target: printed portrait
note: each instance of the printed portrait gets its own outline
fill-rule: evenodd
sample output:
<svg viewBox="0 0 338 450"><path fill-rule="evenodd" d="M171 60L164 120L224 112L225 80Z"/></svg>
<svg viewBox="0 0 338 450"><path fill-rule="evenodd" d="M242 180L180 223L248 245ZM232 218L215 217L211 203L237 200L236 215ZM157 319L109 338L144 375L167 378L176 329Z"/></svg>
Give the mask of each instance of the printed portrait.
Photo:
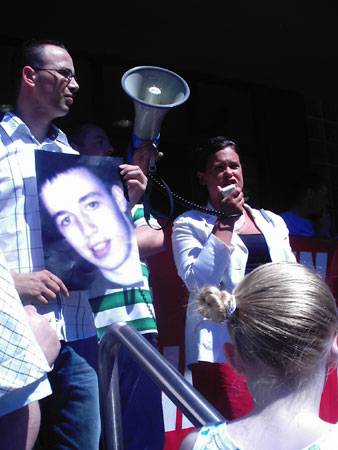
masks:
<svg viewBox="0 0 338 450"><path fill-rule="evenodd" d="M104 285L106 288L138 286L142 284L142 277L138 250L126 193L119 174L119 166L123 161L119 158L87 156L36 151L36 170L42 229L42 238L46 268L61 278L69 289L81 290L96 286Z"/></svg>

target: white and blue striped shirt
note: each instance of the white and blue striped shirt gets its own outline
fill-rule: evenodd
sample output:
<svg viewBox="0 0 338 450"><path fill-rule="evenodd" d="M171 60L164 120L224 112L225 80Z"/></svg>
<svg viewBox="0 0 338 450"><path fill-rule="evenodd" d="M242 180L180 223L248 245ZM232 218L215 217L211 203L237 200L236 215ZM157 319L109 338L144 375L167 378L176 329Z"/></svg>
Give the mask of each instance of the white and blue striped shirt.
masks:
<svg viewBox="0 0 338 450"><path fill-rule="evenodd" d="M6 113L0 124L0 248L6 260L9 270L25 273L44 269L44 257L41 236L41 225L35 169L35 151L39 150L68 153L78 153L70 147L64 132L53 126L49 135L40 143L31 133L29 129L23 121L12 113ZM40 305L36 306L39 313L48 316L49 321L55 326L60 339L70 341L87 338L96 334L92 311L88 299L88 291L72 291L69 297L58 295L57 299L49 301L48 305ZM26 299L22 298L24 304Z"/></svg>

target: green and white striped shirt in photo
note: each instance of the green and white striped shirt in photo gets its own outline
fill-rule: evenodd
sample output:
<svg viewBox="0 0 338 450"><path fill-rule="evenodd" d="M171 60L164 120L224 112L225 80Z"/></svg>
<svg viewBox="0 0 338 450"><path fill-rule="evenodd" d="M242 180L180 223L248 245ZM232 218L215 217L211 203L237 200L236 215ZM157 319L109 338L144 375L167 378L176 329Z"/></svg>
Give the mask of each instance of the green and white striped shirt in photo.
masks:
<svg viewBox="0 0 338 450"><path fill-rule="evenodd" d="M147 264L141 260L141 266L143 278L143 286L138 288L118 289L110 289L106 291L105 295L90 299L90 303L94 314L94 318L98 336L100 338L104 332L105 328L113 323L120 322L126 322L142 333L157 333L157 328L152 296L149 285L149 270ZM135 205L132 211L132 217L135 227L144 226L148 226L144 216L144 210L143 205ZM159 225L155 218L151 217L149 223L153 226L158 227Z"/></svg>

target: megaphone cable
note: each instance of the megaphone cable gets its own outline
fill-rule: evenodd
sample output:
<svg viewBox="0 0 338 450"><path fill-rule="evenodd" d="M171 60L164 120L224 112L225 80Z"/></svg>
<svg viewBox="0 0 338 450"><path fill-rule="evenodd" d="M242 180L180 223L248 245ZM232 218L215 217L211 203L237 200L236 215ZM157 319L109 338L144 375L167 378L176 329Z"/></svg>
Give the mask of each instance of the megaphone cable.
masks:
<svg viewBox="0 0 338 450"><path fill-rule="evenodd" d="M159 179L155 177L152 173L148 173L148 178L162 189L168 192L170 205L170 210L169 221L173 216L173 198L177 201L184 206L186 206L190 209L196 209L211 215L214 215L220 217L240 217L242 214L231 214L233 215L226 214L222 211L208 208L186 199L171 190L167 184L165 183L163 179Z"/></svg>

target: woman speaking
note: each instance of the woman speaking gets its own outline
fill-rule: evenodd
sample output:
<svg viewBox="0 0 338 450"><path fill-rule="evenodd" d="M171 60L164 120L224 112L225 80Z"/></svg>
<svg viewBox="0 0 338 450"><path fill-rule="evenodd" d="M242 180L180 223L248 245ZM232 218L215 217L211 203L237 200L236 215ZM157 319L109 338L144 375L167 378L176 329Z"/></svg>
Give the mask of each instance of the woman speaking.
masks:
<svg viewBox="0 0 338 450"><path fill-rule="evenodd" d="M193 384L202 394L213 405L228 419L238 418L249 412L253 407L253 402L246 385L245 378L234 371L228 363L224 353L224 344L229 357L232 350L231 340L223 324L218 324L203 318L197 310L195 300L196 292L204 286L213 285L230 292L247 274L259 265L269 262L296 261L289 243L288 230L282 218L269 211L253 209L244 202L242 166L236 143L222 136L209 139L194 151L194 160L199 184L206 188L208 195L208 202L206 212L195 209L183 213L174 222L172 241L174 257L178 273L186 285L190 293L186 319L185 343L186 361L192 373Z"/></svg>

